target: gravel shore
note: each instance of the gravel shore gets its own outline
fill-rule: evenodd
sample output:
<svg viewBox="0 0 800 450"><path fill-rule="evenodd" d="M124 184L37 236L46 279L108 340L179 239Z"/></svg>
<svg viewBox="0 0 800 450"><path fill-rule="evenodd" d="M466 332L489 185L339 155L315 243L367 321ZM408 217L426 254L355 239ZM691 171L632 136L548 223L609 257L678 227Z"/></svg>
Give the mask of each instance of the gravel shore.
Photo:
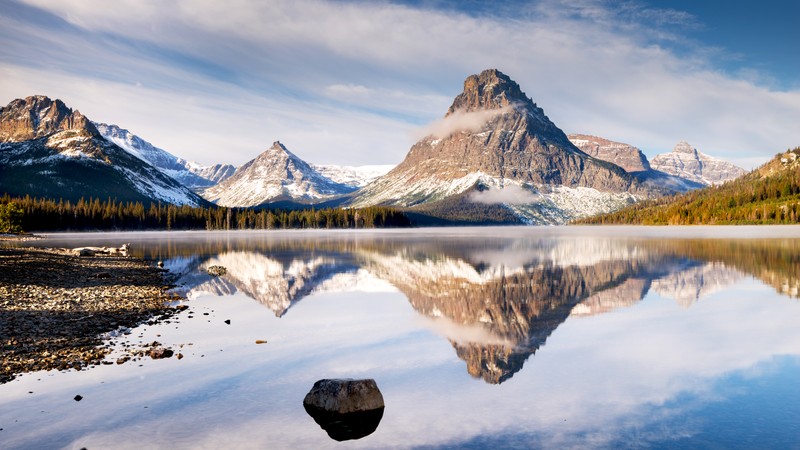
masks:
<svg viewBox="0 0 800 450"><path fill-rule="evenodd" d="M0 248L0 383L8 382L21 372L56 369L79 369L101 363L110 351L101 335L123 327L132 327L146 321L157 321L168 317L178 309L167 305L180 298L167 292L171 286L163 271L142 260L120 256L79 257L64 249Z"/></svg>

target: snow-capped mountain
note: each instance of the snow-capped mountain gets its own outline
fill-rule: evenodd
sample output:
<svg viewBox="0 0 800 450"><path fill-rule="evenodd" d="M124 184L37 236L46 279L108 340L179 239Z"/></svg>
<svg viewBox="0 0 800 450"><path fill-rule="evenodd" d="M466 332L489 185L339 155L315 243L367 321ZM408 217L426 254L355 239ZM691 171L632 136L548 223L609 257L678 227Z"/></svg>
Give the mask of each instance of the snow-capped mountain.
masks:
<svg viewBox="0 0 800 450"><path fill-rule="evenodd" d="M316 204L339 198L352 192L355 188L335 182L326 177L284 147L281 143L276 141L272 146L257 157L237 169L234 174L222 182L203 191L203 197L221 206L234 207L249 207L278 202L290 202L306 204Z"/></svg>
<svg viewBox="0 0 800 450"><path fill-rule="evenodd" d="M103 137L165 173L187 187L195 189L208 187L218 183L233 174L235 167L228 164L219 164L212 166L202 166L196 163L185 160L151 144L127 130L115 125L100 123L93 123Z"/></svg>
<svg viewBox="0 0 800 450"><path fill-rule="evenodd" d="M428 130L429 134L411 148L405 160L387 174L364 187L355 194L353 206L362 206L380 204L419 209L432 216L448 217L454 211L463 210L477 204L487 212L475 212L487 215L509 214L529 223L563 223L570 219L614 210L656 193L618 166L587 155L572 144L567 137L521 89L518 84L499 71L491 69L465 79L463 92L457 96L443 119Z"/></svg>
<svg viewBox="0 0 800 450"><path fill-rule="evenodd" d="M315 169L324 176L337 183L353 187L362 187L387 173L396 166L392 165L375 165L353 166L325 165L309 164Z"/></svg>
<svg viewBox="0 0 800 450"><path fill-rule="evenodd" d="M745 170L731 163L701 153L685 141L681 141L674 148L672 152L658 155L651 160L650 164L653 169L706 185L714 185L723 183L745 174Z"/></svg>
<svg viewBox="0 0 800 450"><path fill-rule="evenodd" d="M0 111L0 191L16 196L28 195L48 198L76 200L80 198L111 198L120 201L157 201L182 205L200 206L206 204L204 200L172 178L103 137L93 123L79 112L69 108L60 100L53 100L43 95L14 100Z"/></svg>

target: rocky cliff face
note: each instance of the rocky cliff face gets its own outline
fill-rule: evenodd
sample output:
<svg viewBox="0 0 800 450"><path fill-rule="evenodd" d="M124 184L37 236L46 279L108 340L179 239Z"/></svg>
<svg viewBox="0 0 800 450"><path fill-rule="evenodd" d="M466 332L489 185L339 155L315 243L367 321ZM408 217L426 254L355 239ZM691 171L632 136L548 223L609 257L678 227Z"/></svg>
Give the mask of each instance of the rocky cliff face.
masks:
<svg viewBox="0 0 800 450"><path fill-rule="evenodd" d="M652 159L650 164L653 169L688 180L706 185L720 184L746 174L745 170L731 163L703 154L686 142L681 140L675 147L672 152L658 155Z"/></svg>
<svg viewBox="0 0 800 450"><path fill-rule="evenodd" d="M646 171L650 170L650 165L646 157L640 149L631 145L609 140L595 136L580 134L570 134L568 137L571 142L581 150L591 156L614 164L621 167L630 173Z"/></svg>
<svg viewBox="0 0 800 450"><path fill-rule="evenodd" d="M455 98L444 119L427 130L429 134L412 147L404 161L386 175L363 188L357 195L354 204L358 206L381 204L411 207L437 201L472 190L492 190L506 193L477 200L501 204L527 206L522 208L511 208L516 213L535 221L548 221L526 213L526 209L554 208L568 212L554 221L561 222L564 216L569 218L617 208L635 200L635 196L650 195L635 179L619 167L588 155L574 146L567 137L521 89L518 84L499 71L492 69L466 78L463 92ZM561 197L577 193L581 195L601 197L595 208L569 210L558 204Z"/></svg>
<svg viewBox="0 0 800 450"><path fill-rule="evenodd" d="M0 110L0 142L21 142L28 141L51 135L63 131L70 131L74 133L84 132L87 136L97 132L93 124L84 116L79 111L70 109L60 100L53 100L45 96L31 96L24 99L16 99Z"/></svg>
<svg viewBox="0 0 800 450"><path fill-rule="evenodd" d="M210 181L212 185L220 183L235 173L236 167L230 164L217 164L209 166L201 166L191 162L186 164L189 171L204 179Z"/></svg>
<svg viewBox="0 0 800 450"><path fill-rule="evenodd" d="M336 183L322 175L307 163L292 153L277 140L271 147L257 157L237 169L234 174L222 182L203 191L203 197L221 206L234 207L251 207L278 201L291 201L309 204L318 203L336 198L353 191L352 187Z"/></svg>

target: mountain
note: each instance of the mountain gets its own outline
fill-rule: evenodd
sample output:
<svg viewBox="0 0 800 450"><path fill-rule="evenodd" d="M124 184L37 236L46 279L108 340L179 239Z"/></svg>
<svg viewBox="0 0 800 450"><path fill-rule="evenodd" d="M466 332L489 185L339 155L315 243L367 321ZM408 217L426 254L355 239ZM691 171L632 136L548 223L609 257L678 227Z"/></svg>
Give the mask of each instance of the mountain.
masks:
<svg viewBox="0 0 800 450"><path fill-rule="evenodd" d="M70 109L60 99L53 100L44 96L32 96L24 99L17 99L0 109L0 190L13 196L33 196L76 201L80 198L111 198L120 201L161 202L197 206L208 204L203 199L173 179L103 137L93 123L78 111Z"/></svg>
<svg viewBox="0 0 800 450"><path fill-rule="evenodd" d="M578 148L589 155L599 159L613 163L621 167L630 173L647 171L651 169L650 165L646 157L639 148L627 144L613 141L596 136L580 134L571 134L567 137Z"/></svg>
<svg viewBox="0 0 800 450"><path fill-rule="evenodd" d="M312 168L316 169L319 173L335 182L356 188L365 186L379 177L384 175L396 166L390 165L375 165L353 166L323 165L310 164Z"/></svg>
<svg viewBox="0 0 800 450"><path fill-rule="evenodd" d="M115 125L100 123L94 123L101 135L107 140L117 145L142 160L157 168L167 175L173 178L189 188L206 188L218 183L233 174L235 167L228 164L223 165L219 164L212 166L202 166L177 157L166 151L151 144L127 130Z"/></svg>
<svg viewBox="0 0 800 450"><path fill-rule="evenodd" d="M642 203L621 210L576 221L580 223L605 224L800 224L800 147L780 154L756 170L720 185L714 185L680 195Z"/></svg>
<svg viewBox="0 0 800 450"><path fill-rule="evenodd" d="M617 166L586 154L573 145L567 137L521 89L519 85L504 74L493 68L465 79L463 93L457 96L443 119L429 128L426 136L412 146L404 161L388 173L359 190L354 197L353 206L385 205L422 210L428 215L448 218L449 211L467 208L475 204L483 205L484 214L510 214L527 223L562 223L573 218L614 210L654 194L634 177ZM453 199L440 208L436 203Z"/></svg>
<svg viewBox="0 0 800 450"><path fill-rule="evenodd" d="M685 141L681 141L674 148L672 152L658 155L651 160L650 164L653 169L706 185L717 185L736 178L745 174L745 170L733 164L701 153Z"/></svg>
<svg viewBox="0 0 800 450"><path fill-rule="evenodd" d="M684 178L679 175L671 174L652 168L645 155L638 148L626 143L617 142L595 136L582 134L569 134L570 141L583 151L592 156L617 165L621 167L636 177L641 184L652 190L666 194L679 193L701 188L706 185L693 179Z"/></svg>
<svg viewBox="0 0 800 450"><path fill-rule="evenodd" d="M317 204L335 200L354 191L353 187L334 182L289 151L282 143L275 141L272 146L257 157L237 169L231 176L220 183L207 189L202 192L203 197L221 206L234 207L249 207L282 202L286 203Z"/></svg>

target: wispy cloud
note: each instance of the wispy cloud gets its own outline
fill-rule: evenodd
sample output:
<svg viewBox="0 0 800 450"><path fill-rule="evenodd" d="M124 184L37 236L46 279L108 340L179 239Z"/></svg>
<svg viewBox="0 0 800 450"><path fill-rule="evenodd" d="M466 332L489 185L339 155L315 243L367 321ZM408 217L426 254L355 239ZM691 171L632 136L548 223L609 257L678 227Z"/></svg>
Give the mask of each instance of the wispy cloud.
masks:
<svg viewBox="0 0 800 450"><path fill-rule="evenodd" d="M441 119L435 121L413 134L419 139L428 136L433 136L439 139L444 139L460 131L477 132L482 130L486 124L496 117L508 113L514 108L511 104L505 107L497 109L487 109L471 111L457 110Z"/></svg>
<svg viewBox="0 0 800 450"><path fill-rule="evenodd" d="M598 0L544 0L514 8L469 13L451 8L417 7L380 2L339 2L312 0L254 2L243 0L230 1L116 2L113 8L98 0L5 0L0 25L0 72L14 74L0 85L1 102L38 92L62 97L97 121L115 121L178 155L203 161L245 162L276 138L287 142L299 155L316 163L399 163L413 142L411 130L442 116L467 76L493 66L512 76L565 132L586 132L637 145L649 155L668 150L680 139L690 140L703 152L741 162L767 158L779 151L799 144L794 130L800 118L800 91L772 91L746 70L740 78L717 71L710 56L715 51L683 38L680 30L698 26L696 19L680 11L654 11L634 2L614 5ZM670 48L681 45L680 55Z"/></svg>
<svg viewBox="0 0 800 450"><path fill-rule="evenodd" d="M487 190L474 192L470 194L470 198L473 202L487 204L497 204L520 205L538 203L541 199L540 195L522 187L514 184L509 184L502 187L491 187Z"/></svg>

